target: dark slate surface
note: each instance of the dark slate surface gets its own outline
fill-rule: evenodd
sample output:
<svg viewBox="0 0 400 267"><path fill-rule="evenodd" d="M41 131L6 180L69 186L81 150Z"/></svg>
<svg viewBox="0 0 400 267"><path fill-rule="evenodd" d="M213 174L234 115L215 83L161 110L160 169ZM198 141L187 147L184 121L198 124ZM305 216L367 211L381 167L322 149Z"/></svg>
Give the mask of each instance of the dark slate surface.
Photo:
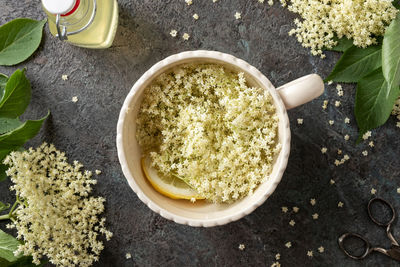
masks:
<svg viewBox="0 0 400 267"><path fill-rule="evenodd" d="M115 143L118 114L124 99L134 82L154 63L172 54L186 50L205 49L216 50L232 54L247 61L258 68L277 86L309 73L317 73L325 77L339 57L337 53L328 53L325 60L313 57L293 38L286 35L293 25L294 15L277 5L270 7L255 0L221 0L214 4L211 0L193 0L193 5L187 6L183 0L149 0L135 1L121 0L119 25L113 47L105 50L91 50L75 47L57 40L50 35L47 26L40 49L26 62L14 67L0 67L0 72L10 74L17 68L25 67L33 88L33 97L28 112L30 118L37 118L50 109L52 113L41 132L29 145L35 146L45 141L53 143L71 158L82 162L88 170L100 169L104 172L99 177L95 192L107 197L106 210L108 226L114 233L113 239L107 243L97 266L270 266L275 260L275 253L281 253L281 266L398 266L394 261L377 253L360 262L346 258L337 245L337 237L345 231L355 231L366 235L374 245L390 246L384 230L367 220L366 205L371 196L371 187L377 188L377 195L389 200L400 210L400 195L395 192L400 185L399 129L395 127L395 119L391 117L385 126L373 133L375 148L369 149L366 143L355 146L357 130L353 113L355 86L345 85L342 99L336 95L335 85L327 86L324 95L310 103L289 112L292 129L292 149L288 166L282 181L273 195L260 207L249 216L225 226L205 229L179 225L164 219L151 211L140 201L129 187L120 169ZM45 18L38 1L7 1L0 2L0 24L18 17ZM352 157L345 165L334 167L337 148ZM8 192L9 181L0 184L0 199L13 202L13 195ZM168 35L171 29L189 33L191 37L186 43L180 37L175 39ZM299 213L281 213L281 206L300 207ZM321 107L324 98L331 100L328 109L324 112ZM394 235L400 237L398 218L394 228ZM236 21L233 14L241 11L242 19ZM323 156L320 150L324 145L330 150ZM332 103L341 99L343 105L337 108ZM347 133L351 135L351 141L345 142L343 136ZM297 125L296 118L304 118L304 125ZM313 207L309 203L310 198L316 198L317 204ZM307 250L313 250L314 258L306 257ZM366 158L360 154L365 148L370 152ZM193 13L199 13L199 21L192 20ZM325 247L323 255L316 251L321 245ZM313 220L311 214L318 212L319 220ZM132 260L124 259L127 252L132 253ZM62 73L70 76L66 82L61 79ZM338 201L344 202L344 209L337 208ZM293 247L288 249L283 244L292 241ZM350 116L351 124L343 123L346 116ZM293 228L288 224L292 218L297 223ZM237 248L242 242L246 247L243 252ZM76 95L80 100L72 104L71 98ZM328 119L335 119L335 125L329 126ZM0 228L4 229L5 224L0 222ZM337 181L330 186L330 179Z"/></svg>

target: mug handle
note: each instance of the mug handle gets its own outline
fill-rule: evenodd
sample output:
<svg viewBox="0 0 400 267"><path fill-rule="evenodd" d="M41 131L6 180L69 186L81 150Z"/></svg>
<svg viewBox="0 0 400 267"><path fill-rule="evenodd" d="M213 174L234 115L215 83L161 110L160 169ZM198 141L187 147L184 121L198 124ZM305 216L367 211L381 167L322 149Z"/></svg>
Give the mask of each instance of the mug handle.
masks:
<svg viewBox="0 0 400 267"><path fill-rule="evenodd" d="M280 95L287 109L291 109L301 105L308 102L321 95L324 91L324 83L322 79L319 75L315 74L310 74L297 79L286 84L276 89Z"/></svg>

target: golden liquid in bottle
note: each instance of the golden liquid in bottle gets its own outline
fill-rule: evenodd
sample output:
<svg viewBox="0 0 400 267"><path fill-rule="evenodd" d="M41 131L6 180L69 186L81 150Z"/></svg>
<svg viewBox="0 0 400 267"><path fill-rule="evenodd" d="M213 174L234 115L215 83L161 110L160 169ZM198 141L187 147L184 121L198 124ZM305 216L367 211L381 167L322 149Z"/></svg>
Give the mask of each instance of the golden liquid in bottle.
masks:
<svg viewBox="0 0 400 267"><path fill-rule="evenodd" d="M97 4L96 13L93 21L88 28L74 35L68 35L68 40L65 41L74 45L87 48L107 48L111 46L114 39L118 23L118 4L116 0L96 0ZM67 28L67 32L70 32L78 30L85 26L89 20L93 10L93 0L81 0L80 5L76 11L69 16L61 17L61 26L65 25ZM45 10L49 18L49 28L51 33L55 36L57 35L57 30L55 22L57 17L53 14L50 14Z"/></svg>

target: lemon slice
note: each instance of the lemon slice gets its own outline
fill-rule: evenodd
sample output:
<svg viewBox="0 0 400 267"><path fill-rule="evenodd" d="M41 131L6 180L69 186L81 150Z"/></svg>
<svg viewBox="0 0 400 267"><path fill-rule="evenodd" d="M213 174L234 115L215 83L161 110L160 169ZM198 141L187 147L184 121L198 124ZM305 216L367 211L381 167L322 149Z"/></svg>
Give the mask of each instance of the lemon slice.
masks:
<svg viewBox="0 0 400 267"><path fill-rule="evenodd" d="M166 176L161 174L155 169L151 165L151 159L148 157L143 157L141 160L142 169L146 177L156 191L170 198L175 199L205 199L197 195L199 194L183 181L181 179L171 176Z"/></svg>

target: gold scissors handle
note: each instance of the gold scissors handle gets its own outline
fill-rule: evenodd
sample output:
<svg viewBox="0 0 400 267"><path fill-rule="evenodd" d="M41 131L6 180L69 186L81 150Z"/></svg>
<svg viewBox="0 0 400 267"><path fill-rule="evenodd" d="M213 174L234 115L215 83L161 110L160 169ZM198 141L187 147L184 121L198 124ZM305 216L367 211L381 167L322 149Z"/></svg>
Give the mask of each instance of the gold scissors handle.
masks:
<svg viewBox="0 0 400 267"><path fill-rule="evenodd" d="M354 233L346 233L339 237L338 242L339 246L345 254L351 258L359 260L363 259L371 253L375 251L386 255L400 262L400 247L398 243L393 236L391 232L391 226L396 216L393 206L386 201L380 198L374 198L369 201L368 206L368 213L371 220L376 224L383 227L386 227L386 232L388 237L391 241L391 248L387 249L382 248L378 247L371 247L371 244L362 236L358 234ZM391 219L388 221L382 221L375 217L372 212L372 204L378 202L379 202L390 208L392 215ZM363 241L365 250L362 254L356 255L347 250L344 243L348 238L358 239Z"/></svg>

